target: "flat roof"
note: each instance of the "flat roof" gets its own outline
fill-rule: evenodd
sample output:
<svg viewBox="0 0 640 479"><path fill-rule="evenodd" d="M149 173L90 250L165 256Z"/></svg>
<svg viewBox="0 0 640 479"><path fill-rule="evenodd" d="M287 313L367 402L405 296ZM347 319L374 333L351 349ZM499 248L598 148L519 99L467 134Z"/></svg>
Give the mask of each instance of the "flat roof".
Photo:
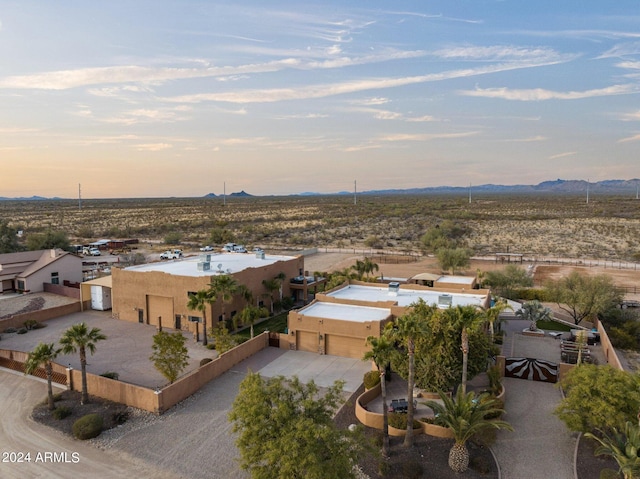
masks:
<svg viewBox="0 0 640 479"><path fill-rule="evenodd" d="M390 316L390 309L386 308L367 307L361 306L340 304L336 303L315 302L297 313L301 315L328 319L345 320L356 322L379 321L386 319Z"/></svg>
<svg viewBox="0 0 640 479"><path fill-rule="evenodd" d="M475 279L474 277L458 276L445 275L438 278L437 282L443 282L457 284L472 284Z"/></svg>
<svg viewBox="0 0 640 479"><path fill-rule="evenodd" d="M157 271L178 276L211 276L215 275L219 272L230 274L234 274L249 268L259 268L264 266L273 264L279 261L288 261L296 258L291 256L269 255L265 255L264 259L258 259L254 253L208 253L203 255L191 256L180 259L149 263L141 265L131 266L123 269L128 271L149 272ZM207 256L210 269L206 270L197 264L205 262Z"/></svg>
<svg viewBox="0 0 640 479"><path fill-rule="evenodd" d="M371 302L392 301L397 302L398 306L407 307L421 298L429 305L437 304L443 309L450 305L439 304L438 298L442 296L447 296L451 298L451 306L466 305L470 305L483 306L487 296L486 294L461 293L457 291L447 292L432 290L423 290L400 288L398 292L394 294L390 294L387 287L356 285L349 285L326 295L342 299L367 301Z"/></svg>

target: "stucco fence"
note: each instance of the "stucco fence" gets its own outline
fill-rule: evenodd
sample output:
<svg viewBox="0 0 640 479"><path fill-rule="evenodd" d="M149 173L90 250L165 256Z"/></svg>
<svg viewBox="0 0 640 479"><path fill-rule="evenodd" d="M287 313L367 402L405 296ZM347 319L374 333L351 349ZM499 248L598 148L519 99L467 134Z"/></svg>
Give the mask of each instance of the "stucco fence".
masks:
<svg viewBox="0 0 640 479"><path fill-rule="evenodd" d="M224 353L214 360L183 376L173 383L161 389L156 390L93 374L87 372L87 388L90 395L117 402L140 409L160 414L193 394L210 381L220 376L237 364L269 346L268 345L269 333L265 332L252 339L243 343ZM55 382L66 385L69 390L80 391L82 387L81 370L69 368L53 362ZM24 372L24 363L27 359L28 353L18 351L0 350L0 366ZM35 375L42 378L47 378L43 370L38 370Z"/></svg>
<svg viewBox="0 0 640 479"><path fill-rule="evenodd" d="M72 303L48 308L20 314L16 314L7 319L0 320L0 331L3 331L8 328L19 328L23 327L24 322L28 320L34 320L38 322L44 322L48 320L71 314L76 313L81 311L81 305L79 301Z"/></svg>

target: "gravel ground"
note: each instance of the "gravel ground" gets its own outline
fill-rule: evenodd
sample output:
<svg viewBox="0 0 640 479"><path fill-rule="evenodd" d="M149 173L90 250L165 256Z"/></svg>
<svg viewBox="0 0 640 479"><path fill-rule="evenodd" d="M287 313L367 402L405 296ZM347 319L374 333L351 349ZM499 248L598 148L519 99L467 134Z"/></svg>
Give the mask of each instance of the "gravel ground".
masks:
<svg viewBox="0 0 640 479"><path fill-rule="evenodd" d="M0 320L14 315L74 303L79 300L50 293L43 293L33 293L21 295L0 295Z"/></svg>

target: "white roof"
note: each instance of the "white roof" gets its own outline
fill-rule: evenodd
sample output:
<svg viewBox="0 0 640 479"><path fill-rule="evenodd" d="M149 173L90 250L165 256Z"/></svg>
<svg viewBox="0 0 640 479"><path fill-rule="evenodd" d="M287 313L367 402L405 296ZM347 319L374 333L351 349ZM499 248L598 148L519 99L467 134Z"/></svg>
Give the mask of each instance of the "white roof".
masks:
<svg viewBox="0 0 640 479"><path fill-rule="evenodd" d="M397 302L398 306L407 307L421 298L429 305L436 304L443 309L450 305L440 304L439 297L443 296L447 296L451 298L451 306L463 305L472 305L483 306L486 299L486 294L461 293L456 291L446 292L434 290L418 290L404 288L400 288L398 292L394 294L390 294L387 287L356 285L349 285L345 287L326 294L340 299L359 300L372 302L391 301Z"/></svg>
<svg viewBox="0 0 640 479"><path fill-rule="evenodd" d="M437 279L438 282L452 283L457 284L472 284L476 278L472 277L460 276L455 276L445 275L447 276L442 276Z"/></svg>
<svg viewBox="0 0 640 479"><path fill-rule="evenodd" d="M380 321L390 317L390 309L386 308L365 307L361 306L332 303L319 302L315 302L307 307L299 311L298 314L306 316L329 319L346 320L355 322Z"/></svg>
<svg viewBox="0 0 640 479"><path fill-rule="evenodd" d="M249 268L259 268L264 266L273 264L279 261L287 261L295 258L290 256L266 255L264 259L258 259L255 254L243 253L208 253L200 255L181 259L157 262L133 266L124 269L130 271L148 272L157 271L179 276L211 276L215 275L219 272L231 274L237 273ZM208 255L209 259L209 270L198 266L198 263L203 263Z"/></svg>

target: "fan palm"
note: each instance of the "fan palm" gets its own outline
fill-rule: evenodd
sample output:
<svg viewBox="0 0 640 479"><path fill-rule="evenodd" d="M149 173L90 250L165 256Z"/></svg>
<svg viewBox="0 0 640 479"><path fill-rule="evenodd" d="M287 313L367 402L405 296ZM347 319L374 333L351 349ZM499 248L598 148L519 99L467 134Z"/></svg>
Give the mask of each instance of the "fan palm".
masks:
<svg viewBox="0 0 640 479"><path fill-rule="evenodd" d="M222 299L222 320L225 321L225 304L230 304L233 300L235 295L238 291L239 286L235 279L232 276L225 274L212 277L211 281L209 286L214 297Z"/></svg>
<svg viewBox="0 0 640 479"><path fill-rule="evenodd" d="M469 331L477 328L482 324L483 318L481 311L474 306L459 306L445 310L445 314L449 315L454 326L460 329L461 333L461 350L463 355L461 389L464 394L466 392L469 346Z"/></svg>
<svg viewBox="0 0 640 479"><path fill-rule="evenodd" d="M382 455L388 458L389 452L388 417L386 394L386 370L391 360L391 357L394 351L393 344L385 335L378 337L368 336L367 343L371 346L370 350L366 352L363 358L365 360L371 360L375 363L380 375L383 412L383 436Z"/></svg>
<svg viewBox="0 0 640 479"><path fill-rule="evenodd" d="M495 323L499 321L499 317L502 312L506 310L514 310L504 299L501 298L496 301L494 305L488 308L483 308L483 312L486 320L488 322L490 331L491 338L492 344L494 340L495 327Z"/></svg>
<svg viewBox="0 0 640 479"><path fill-rule="evenodd" d="M56 349L54 343L40 343L29 355L27 360L25 363L25 374L33 374L39 367L44 366L47 378L48 394L48 406L49 410L55 409L52 386L52 379L53 373L52 362L60 354L61 350L60 348Z"/></svg>
<svg viewBox="0 0 640 479"><path fill-rule="evenodd" d="M207 314L206 316L207 307L214 302L216 298L212 294L211 290L208 289L204 290L199 290L194 294L189 294L189 300L186 307L190 310L196 310L201 312L203 317L203 345L208 346L207 329Z"/></svg>
<svg viewBox="0 0 640 479"><path fill-rule="evenodd" d="M552 312L550 308L544 306L537 300L525 302L519 310L515 312L515 315L525 320L530 321L530 331L537 331L537 321L552 319Z"/></svg>
<svg viewBox="0 0 640 479"><path fill-rule="evenodd" d="M612 436L604 434L602 438L598 437L591 433L585 433L585 437L591 438L597 441L600 445L595 451L595 455L606 455L610 456L616 461L619 466L619 471L625 479L640 479L640 426L628 421L626 421L623 434L614 427Z"/></svg>
<svg viewBox="0 0 640 479"><path fill-rule="evenodd" d="M82 382L81 405L88 402L88 396L86 376L86 353L87 349L93 355L96 349L96 342L108 339L99 328L93 328L89 330L85 322L73 325L64 332L60 342L64 354L68 354L75 353L79 351L82 377Z"/></svg>
<svg viewBox="0 0 640 479"><path fill-rule="evenodd" d="M430 400L423 403L433 410L437 418L438 423L449 428L453 434L455 442L450 451L448 463L451 469L457 473L461 473L467 470L469 463L469 452L465 443L476 434L488 428L513 430L510 424L502 420L492 419L486 417L495 417L503 412L500 401L486 393L478 396L473 392L467 393L463 392L462 388L458 388L455 400L442 392L438 392L442 403Z"/></svg>

